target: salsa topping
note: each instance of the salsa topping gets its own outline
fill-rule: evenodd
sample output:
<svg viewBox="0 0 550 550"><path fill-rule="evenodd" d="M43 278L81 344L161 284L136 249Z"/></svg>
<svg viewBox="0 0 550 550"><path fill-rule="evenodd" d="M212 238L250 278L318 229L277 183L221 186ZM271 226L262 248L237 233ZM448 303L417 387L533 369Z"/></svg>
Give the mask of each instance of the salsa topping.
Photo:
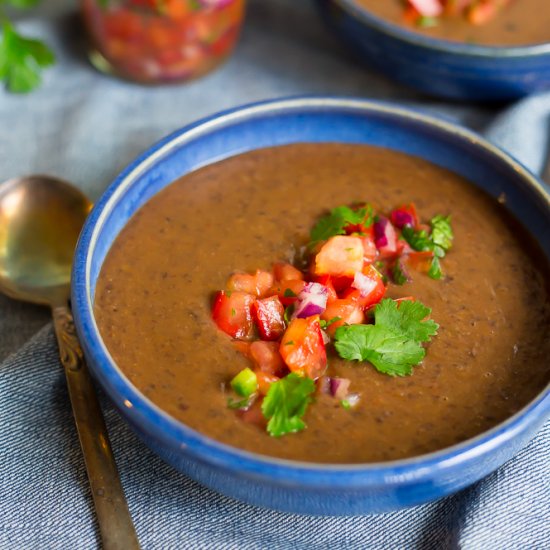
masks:
<svg viewBox="0 0 550 550"><path fill-rule="evenodd" d="M427 27L436 26L442 17L458 17L465 18L471 25L482 25L487 23L493 19L503 8L510 4L512 0L405 0L405 6L404 16L405 20L420 27Z"/></svg>
<svg viewBox="0 0 550 550"><path fill-rule="evenodd" d="M449 216L434 216L428 224L420 223L414 204L401 205L386 215L376 213L370 204L336 207L313 226L302 269L288 263L276 262L271 271L258 270L253 274L237 272L229 277L226 290L216 292L211 316L219 328L231 337L237 350L247 357L253 365L240 371L229 383L235 396L228 399L228 406L237 410L244 420L264 426L271 435L277 437L306 428L303 418L316 393L330 395L346 410L359 405L360 395L350 392L350 379L328 376L327 350L348 361L351 369L354 361L369 362L378 372L393 376L411 376L414 367L420 364L426 355L425 345L437 334L438 324L429 318L432 310L411 296L394 300L385 296L389 285L404 285L420 272L438 280L444 276L440 261L452 247L453 235Z"/></svg>

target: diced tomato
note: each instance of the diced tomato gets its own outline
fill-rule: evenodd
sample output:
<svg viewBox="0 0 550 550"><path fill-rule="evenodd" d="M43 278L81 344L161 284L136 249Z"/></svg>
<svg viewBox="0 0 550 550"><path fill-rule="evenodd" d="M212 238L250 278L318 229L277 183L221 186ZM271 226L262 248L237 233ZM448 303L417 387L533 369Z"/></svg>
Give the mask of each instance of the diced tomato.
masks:
<svg viewBox="0 0 550 550"><path fill-rule="evenodd" d="M257 296L261 297L265 296L274 283L274 278L271 272L261 270L257 270L255 274L256 284L256 292Z"/></svg>
<svg viewBox="0 0 550 550"><path fill-rule="evenodd" d="M397 245L396 256L400 256L408 254L413 251L413 250L407 242L403 239L398 239L397 241Z"/></svg>
<svg viewBox="0 0 550 550"><path fill-rule="evenodd" d="M209 52L215 56L219 56L226 55L230 51L234 44L239 34L240 30L239 26L234 26L229 28L214 41L209 44Z"/></svg>
<svg viewBox="0 0 550 550"><path fill-rule="evenodd" d="M353 277L356 271L361 271L363 264L363 246L360 238L351 236L336 236L330 238L322 247L315 258L315 266L314 270L316 275L327 275Z"/></svg>
<svg viewBox="0 0 550 550"><path fill-rule="evenodd" d="M256 283L255 278L253 275L246 273L234 273L227 282L227 289L231 292L240 291L256 295Z"/></svg>
<svg viewBox="0 0 550 550"><path fill-rule="evenodd" d="M342 299L346 300L350 300L357 304L361 309L366 310L380 302L384 295L379 292L374 292L370 295L365 297L361 295L361 293L358 289L350 288L347 292L342 295Z"/></svg>
<svg viewBox="0 0 550 550"><path fill-rule="evenodd" d="M401 229L406 226L416 228L418 224L418 218L416 210L414 203L409 204L400 206L392 211L390 215L390 219L393 225L398 228Z"/></svg>
<svg viewBox="0 0 550 550"><path fill-rule="evenodd" d="M188 1L186 0L163 0L162 11L169 17L173 19L182 19L189 15L193 13ZM154 1L158 3L158 0Z"/></svg>
<svg viewBox="0 0 550 550"><path fill-rule="evenodd" d="M360 228L355 232L350 235L352 236L359 237L359 238L363 237L367 237L374 238L374 223L371 223L371 225L367 227L363 226L356 226Z"/></svg>
<svg viewBox="0 0 550 550"><path fill-rule="evenodd" d="M280 378L274 375L266 373L262 371L255 371L257 379L258 386L258 390L260 394L265 396L268 392L270 387L273 383L278 381Z"/></svg>
<svg viewBox="0 0 550 550"><path fill-rule="evenodd" d="M240 340L235 340L232 342L234 348L246 357L250 357L250 349L251 343L249 342L244 341Z"/></svg>
<svg viewBox="0 0 550 550"><path fill-rule="evenodd" d="M332 281L332 277L329 275L323 275L319 276L314 276L314 281L324 286L328 289L328 296L327 303L329 303L333 300L337 299L338 297Z"/></svg>
<svg viewBox="0 0 550 550"><path fill-rule="evenodd" d="M361 296L361 292L356 288L350 287L345 292L340 295L342 300L350 301L350 300L357 304L357 305L363 309L366 307L366 300Z"/></svg>
<svg viewBox="0 0 550 550"><path fill-rule="evenodd" d="M373 236L364 236L360 237L362 243L364 255L364 261L367 263L371 263L375 261L378 255L378 251Z"/></svg>
<svg viewBox="0 0 550 550"><path fill-rule="evenodd" d="M273 269L273 273L276 281L280 282L290 280L303 280L304 276L302 272L292 265L288 263L279 262L274 264Z"/></svg>
<svg viewBox="0 0 550 550"><path fill-rule="evenodd" d="M216 296L213 307L212 314L213 319L221 330L225 332L233 338L246 340L252 338L254 326L251 309L256 297L246 293L237 291L231 292L219 291Z"/></svg>
<svg viewBox="0 0 550 550"><path fill-rule="evenodd" d="M424 273L427 273L430 269L431 265L434 255L432 251L414 251L409 253L405 256L407 265L414 269Z"/></svg>
<svg viewBox="0 0 550 550"><path fill-rule="evenodd" d="M478 0L469 7L467 13L467 18L470 23L474 25L482 25L492 20L503 7L508 4L510 0Z"/></svg>
<svg viewBox="0 0 550 550"><path fill-rule="evenodd" d="M274 278L272 273L258 269L254 275L246 273L234 273L229 279L227 283L227 289L230 291L237 291L244 292L255 295L260 297L265 296L268 291L274 284Z"/></svg>
<svg viewBox="0 0 550 550"><path fill-rule="evenodd" d="M256 367L256 369L268 374L280 377L286 373L287 369L279 350L279 345L277 342L255 341L250 344L249 355Z"/></svg>
<svg viewBox="0 0 550 550"><path fill-rule="evenodd" d="M439 0L407 0L422 16L427 17L437 17L442 14L443 8L443 3Z"/></svg>
<svg viewBox="0 0 550 550"><path fill-rule="evenodd" d="M336 318L340 319L332 323L326 328L329 335L333 336L337 328L346 324L360 324L364 322L365 317L363 311L363 307L358 303L352 299L339 299L332 302L321 316L322 319L328 322Z"/></svg>
<svg viewBox="0 0 550 550"><path fill-rule="evenodd" d="M444 12L446 15L453 16L460 15L464 9L470 5L477 0L447 0L444 7Z"/></svg>
<svg viewBox="0 0 550 550"><path fill-rule="evenodd" d="M302 291L306 284L304 280L287 280L279 283L268 292L269 296L274 294L278 295L280 301L284 306L288 306L296 301L298 294Z"/></svg>
<svg viewBox="0 0 550 550"><path fill-rule="evenodd" d="M129 6L141 8L148 8L154 12L156 12L158 7L157 0L129 0L128 2Z"/></svg>
<svg viewBox="0 0 550 550"><path fill-rule="evenodd" d="M422 17L421 14L412 6L410 5L406 7L405 8L403 12L403 18L404 22L410 25L415 25L420 17Z"/></svg>
<svg viewBox="0 0 550 550"><path fill-rule="evenodd" d="M284 361L291 371L303 374L315 380L325 372L327 364L326 352L319 322L319 315L306 318L297 318L292 321L283 336L279 349Z"/></svg>
<svg viewBox="0 0 550 550"><path fill-rule="evenodd" d="M362 272L356 273L352 287L342 297L353 299L364 308L368 307L379 302L383 297L386 291L386 287L384 284L381 274L371 265L366 265Z"/></svg>
<svg viewBox="0 0 550 550"><path fill-rule="evenodd" d="M260 336L263 340L277 340L281 337L285 330L284 311L284 307L277 296L270 296L270 297L256 300L252 307L252 312L258 328Z"/></svg>
<svg viewBox="0 0 550 550"><path fill-rule="evenodd" d="M118 38L125 43L130 42L141 36L144 29L144 18L137 13L129 10L117 10L113 12L108 11L104 18L104 34L112 38Z"/></svg>
<svg viewBox="0 0 550 550"><path fill-rule="evenodd" d="M340 297L342 293L346 291L351 285L353 281L353 277L331 277L332 283L339 297Z"/></svg>
<svg viewBox="0 0 550 550"><path fill-rule="evenodd" d="M372 226L367 227L363 224L348 224L344 229L347 235L356 236L361 236L361 234L364 234L368 232Z"/></svg>

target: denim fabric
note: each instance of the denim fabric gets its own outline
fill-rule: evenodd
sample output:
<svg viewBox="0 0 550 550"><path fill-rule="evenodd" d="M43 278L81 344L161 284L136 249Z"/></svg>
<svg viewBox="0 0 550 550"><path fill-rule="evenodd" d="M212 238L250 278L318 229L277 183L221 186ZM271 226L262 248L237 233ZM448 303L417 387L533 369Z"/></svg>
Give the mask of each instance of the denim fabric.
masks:
<svg viewBox="0 0 550 550"><path fill-rule="evenodd" d="M72 19L24 22L27 31L54 42L60 63L45 75L44 87L25 98L0 92L0 180L24 173L48 172L73 181L93 197L97 197L121 167L155 140L194 119L248 101L302 93L354 95L403 101L480 129L535 170L540 170L546 151L550 94L528 100L502 113L493 108L445 103L420 97L359 66L320 25L310 4L293 0L252 0L246 28L237 52L225 67L201 80L179 87L144 88L97 74L85 63L79 32ZM196 548L228 549L351 548L363 549L414 548L515 549L550 548L550 424L513 460L480 483L444 500L396 513L350 518L313 518L257 509L215 494L168 467L139 442L102 395L101 400L122 480L142 546L147 549ZM19 350L24 340L46 320L45 312L0 299L0 358L17 351L0 365L0 549L87 549L99 546L98 531L78 440L51 327L47 326Z"/></svg>
<svg viewBox="0 0 550 550"><path fill-rule="evenodd" d="M550 423L540 432L535 440L512 461L476 485L441 501L390 514L344 518L313 518L257 509L216 494L170 468L152 453L134 436L103 395L102 404L123 483L141 543L145 549L198 548L242 549L337 548L363 549L462 548L512 550L550 547ZM98 532L63 375L57 359L55 343L51 327L46 327L18 353L0 366L0 433L2 464L0 472L0 548L37 548L88 549L98 546Z"/></svg>

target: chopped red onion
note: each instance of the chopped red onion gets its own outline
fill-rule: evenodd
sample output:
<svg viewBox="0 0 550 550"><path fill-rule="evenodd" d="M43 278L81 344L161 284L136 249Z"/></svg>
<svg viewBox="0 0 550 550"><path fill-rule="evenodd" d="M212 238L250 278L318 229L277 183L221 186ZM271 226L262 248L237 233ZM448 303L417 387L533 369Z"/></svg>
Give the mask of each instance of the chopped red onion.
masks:
<svg viewBox="0 0 550 550"><path fill-rule="evenodd" d="M429 17L436 17L442 15L443 9L442 2L439 0L409 0L409 2L422 16Z"/></svg>
<svg viewBox="0 0 550 550"><path fill-rule="evenodd" d="M357 393L349 393L345 398L350 407L354 407L359 403L360 399L360 395Z"/></svg>
<svg viewBox="0 0 550 550"><path fill-rule="evenodd" d="M362 297L367 297L377 286L378 282L372 279L364 274L360 272L356 272L351 286L359 290Z"/></svg>
<svg viewBox="0 0 550 550"><path fill-rule="evenodd" d="M321 330L321 334L322 336L323 342L325 345L326 346L331 340L329 336L326 332L325 330Z"/></svg>
<svg viewBox="0 0 550 550"><path fill-rule="evenodd" d="M396 251L397 235L396 237L395 229L390 221L384 217L379 217L378 221L375 222L374 227L374 234L376 247L382 252L392 253Z"/></svg>
<svg viewBox="0 0 550 550"><path fill-rule="evenodd" d="M345 399L347 397L349 388L351 382L349 379L341 378L330 378L330 392L332 396L339 400Z"/></svg>
<svg viewBox="0 0 550 550"><path fill-rule="evenodd" d="M318 283L312 282L305 285L302 291L298 294L295 309L293 314L293 318L306 318L315 315L320 315L325 311L328 298L328 288Z"/></svg>
<svg viewBox="0 0 550 550"><path fill-rule="evenodd" d="M397 209L391 212L391 221L394 225L400 229L406 226L414 227L415 221L413 215L409 212L399 209Z"/></svg>
<svg viewBox="0 0 550 550"><path fill-rule="evenodd" d="M200 3L203 7L208 8L222 8L230 4L233 0L200 0Z"/></svg>
<svg viewBox="0 0 550 550"><path fill-rule="evenodd" d="M327 376L321 376L317 381L317 391L322 394L330 394L330 384L331 378Z"/></svg>

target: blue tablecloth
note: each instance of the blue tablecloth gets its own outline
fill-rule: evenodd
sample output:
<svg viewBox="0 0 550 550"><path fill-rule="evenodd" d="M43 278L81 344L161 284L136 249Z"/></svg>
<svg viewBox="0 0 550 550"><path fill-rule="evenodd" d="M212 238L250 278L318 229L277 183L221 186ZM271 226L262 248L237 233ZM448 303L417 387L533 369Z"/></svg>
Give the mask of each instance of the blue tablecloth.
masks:
<svg viewBox="0 0 550 550"><path fill-rule="evenodd" d="M119 170L155 140L194 119L231 106L255 100L304 93L347 95L394 100L420 107L480 130L539 173L542 169L547 148L550 95L534 97L509 108L453 104L426 99L360 67L323 28L309 2L288 0L252 0L244 35L234 57L223 68L201 80L182 86L147 88L98 75L85 61L81 30L72 18L23 22L24 29L54 43L60 63L46 74L43 88L26 97L0 93L0 180L25 173L50 173L73 181L95 199ZM488 478L452 497L408 510L383 515L348 518L312 518L256 509L213 493L165 465L136 439L105 398L101 398L117 462L141 543L144 548L459 548L501 549L550 548L550 423L517 457ZM98 531L80 449L51 327L47 325L20 349L21 340L47 321L46 312L0 299L0 358L14 351L0 366L0 549L43 548L93 548L99 545Z"/></svg>

